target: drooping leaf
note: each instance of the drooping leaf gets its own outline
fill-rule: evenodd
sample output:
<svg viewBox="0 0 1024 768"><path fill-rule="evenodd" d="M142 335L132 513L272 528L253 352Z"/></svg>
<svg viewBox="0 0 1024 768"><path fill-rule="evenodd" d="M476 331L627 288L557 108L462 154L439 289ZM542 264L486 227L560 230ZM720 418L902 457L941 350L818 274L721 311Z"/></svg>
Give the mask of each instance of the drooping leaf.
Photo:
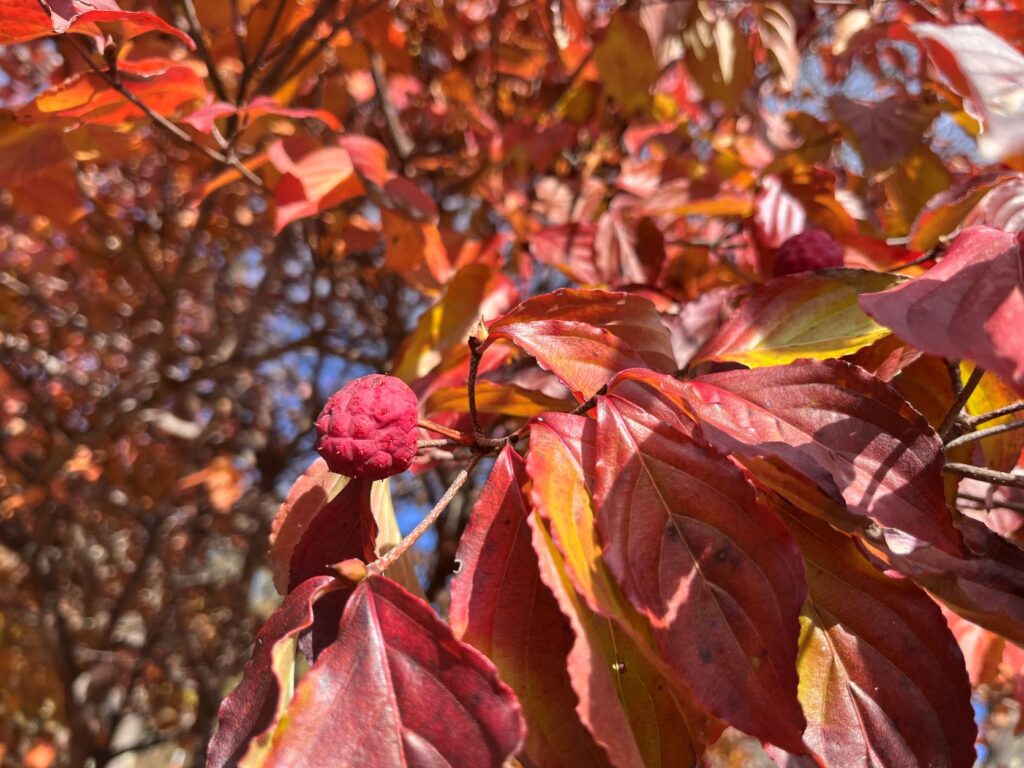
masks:
<svg viewBox="0 0 1024 768"><path fill-rule="evenodd" d="M869 314L905 341L927 352L951 359L967 358L1004 378L1024 391L1024 255L1019 240L1012 234L984 227L972 227L961 233L951 245L945 258L925 274L880 293L860 296L860 303Z"/></svg>
<svg viewBox="0 0 1024 768"><path fill-rule="evenodd" d="M396 517L389 478L374 482L371 490L370 505L377 531L374 546L375 555L379 558L399 544L403 538ZM403 555L389 567L388 572L390 578L416 597L425 599L423 588L416 573L413 558Z"/></svg>
<svg viewBox="0 0 1024 768"><path fill-rule="evenodd" d="M608 766L608 758L576 716L577 698L570 681L566 661L574 640L573 631L547 586L541 581L527 518L531 512L522 487L528 481L522 459L507 446L498 457L460 541L458 559L463 567L451 582L450 624L456 637L480 650L493 661L504 681L515 691L522 706L528 730L523 755L531 766Z"/></svg>
<svg viewBox="0 0 1024 768"><path fill-rule="evenodd" d="M355 172L354 166L346 150L338 146L315 147L299 136L277 141L269 147L267 155L271 163L282 175L275 188L274 197L276 206L275 227L277 232L293 221L322 212L347 200L365 194L365 188Z"/></svg>
<svg viewBox="0 0 1024 768"><path fill-rule="evenodd" d="M797 40L799 32L798 24L791 9L784 2L765 2L754 7L758 10L758 32L762 44L773 56L781 73L778 79L781 90L790 91L797 82L800 68L800 52Z"/></svg>
<svg viewBox="0 0 1024 768"><path fill-rule="evenodd" d="M1024 113L1024 103L1020 98L1019 87L1024 78L1024 56L1003 39L980 25L963 24L943 26L932 23L919 23L912 26L912 31L923 43L932 61L958 92L970 98L981 115L984 129L979 139L979 149L985 158L991 160L1005 159L1024 153L1024 140L1018 126Z"/></svg>
<svg viewBox="0 0 1024 768"><path fill-rule="evenodd" d="M1003 180L987 194L970 213L966 220L966 225L980 225L1015 233L1024 231L1024 175L1017 174Z"/></svg>
<svg viewBox="0 0 1024 768"><path fill-rule="evenodd" d="M883 527L897 529L950 553L960 553L960 542L944 500L942 474L943 459L940 440L925 420L891 388L879 382L860 368L841 361L798 361L785 366L711 374L684 383L688 408L713 446L750 463L753 473L799 507L814 513L818 500L810 504L791 488L778 487L779 478L759 472L764 461L777 468L780 461L791 473L811 480L826 496L845 506L862 525L869 519Z"/></svg>
<svg viewBox="0 0 1024 768"><path fill-rule="evenodd" d="M891 567L912 578L955 612L975 623L998 633L1019 644L1024 645L1024 550L993 532L980 521L962 517L958 522L965 544L965 555L957 556L933 547L901 547L898 541L892 546L879 546L877 542L868 542L875 552Z"/></svg>
<svg viewBox="0 0 1024 768"><path fill-rule="evenodd" d="M861 293L885 290L900 279L890 274L849 269L840 269L790 275L769 282L748 297L694 358L693 363L709 360L735 362L751 367L784 364L802 358L828 359L850 354L888 335L890 331L873 321L859 306L857 298Z"/></svg>
<svg viewBox="0 0 1024 768"><path fill-rule="evenodd" d="M730 461L687 437L655 412L646 411L646 391L635 398L613 386L597 403L595 498L599 536L605 544L602 558L630 603L648 618L663 659L675 670L712 714L744 731L799 751L804 722L796 697L797 681L794 667L799 614L805 595L798 551L794 541L773 511L756 502L754 489Z"/></svg>
<svg viewBox="0 0 1024 768"><path fill-rule="evenodd" d="M529 241L530 254L539 262L556 267L580 283L592 285L601 281L594 263L595 240L597 227L593 223L574 222L569 224L547 227L532 234Z"/></svg>
<svg viewBox="0 0 1024 768"><path fill-rule="evenodd" d="M373 576L359 583L347 602L336 639L319 657L300 683L269 748L266 766L319 765L385 766L406 765L441 765L470 768L502 764L519 750L525 733L518 703L510 690L500 681L492 664L474 648L456 640L430 607L384 577Z"/></svg>
<svg viewBox="0 0 1024 768"><path fill-rule="evenodd" d="M292 554L315 517L349 482L349 478L330 472L325 461L318 457L293 484L274 519L270 536L270 564L276 588L281 595L288 591Z"/></svg>
<svg viewBox="0 0 1024 768"><path fill-rule="evenodd" d="M897 235L909 233L920 212L930 200L949 189L953 178L940 157L926 145L918 144L893 170L885 179L883 183L888 203L884 217L885 232Z"/></svg>
<svg viewBox="0 0 1024 768"><path fill-rule="evenodd" d="M91 71L76 74L39 94L33 102L19 113L24 121L59 120L101 125L114 125L145 117L145 112L110 86L100 74ZM122 86L155 113L165 117L174 115L187 104L205 100L208 93L202 77L193 66L165 59L149 58L119 62L119 75Z"/></svg>
<svg viewBox="0 0 1024 768"><path fill-rule="evenodd" d="M670 675L646 645L642 644L618 621L606 618L594 612L574 589L568 575L565 560L538 515L529 518L541 579L554 594L563 614L568 618L576 638L567 659L569 676L579 700L576 712L617 768L639 768L695 765L706 743L714 740L716 732L686 704L684 696L669 683Z"/></svg>
<svg viewBox="0 0 1024 768"><path fill-rule="evenodd" d="M553 591L564 615L570 620L576 639L568 658L569 675L579 700L578 715L617 766L692 765L706 744L715 739L714 728L698 713L687 692L659 655L647 622L626 602L603 563L584 466L594 467L594 420L578 416L550 414L531 423L531 447L526 459L535 513L529 518L543 582Z"/></svg>
<svg viewBox="0 0 1024 768"><path fill-rule="evenodd" d="M241 683L221 704L219 715L220 725L210 744L207 759L208 768L237 765L246 755L258 764L265 753L273 728L280 718L291 697L294 681L294 661L298 635L313 623L314 601L325 594L343 588L345 583L330 576L318 576L308 580L286 597L282 606L273 613L257 635L251 660L246 664Z"/></svg>
<svg viewBox="0 0 1024 768"><path fill-rule="evenodd" d="M352 479L310 519L292 552L289 567L289 590L295 589L299 584L316 575L333 573L331 566L347 559L358 558L368 563L375 558L376 525L370 505L371 481L363 479Z"/></svg>
<svg viewBox="0 0 1024 768"><path fill-rule="evenodd" d="M688 71L697 82L707 98L719 100L730 108L736 108L753 75L753 59L752 52L735 18L719 15L711 7L699 7L699 11L683 30L683 40L686 51L685 58Z"/></svg>
<svg viewBox="0 0 1024 768"><path fill-rule="evenodd" d="M605 88L624 114L630 117L647 109L651 102L650 89L658 74L658 64L652 52L647 34L633 15L622 9L613 15L594 49L593 57Z"/></svg>
<svg viewBox="0 0 1024 768"><path fill-rule="evenodd" d="M221 101L213 102L204 106L187 116L181 121L201 132L209 134L213 130L216 120L235 115L242 119L254 120L266 116L285 117L295 119L316 119L335 131L340 130L341 126L337 118L328 111L321 109L290 108L279 104L270 96L259 96L241 107Z"/></svg>
<svg viewBox="0 0 1024 768"><path fill-rule="evenodd" d="M976 727L970 700L970 685L959 650L936 604L908 580L887 577L869 565L851 539L820 522L797 514L786 517L804 555L810 595L802 614L799 657L800 699L809 721L805 739L826 766L874 765L880 768L913 765L940 765L967 768L973 764Z"/></svg>
<svg viewBox="0 0 1024 768"><path fill-rule="evenodd" d="M563 289L525 301L489 325L488 344L499 338L508 339L534 357L543 368L552 371L580 400L590 397L617 371L631 367L649 367L657 371L671 372L675 366L669 334L650 301L629 294L569 289Z"/></svg>

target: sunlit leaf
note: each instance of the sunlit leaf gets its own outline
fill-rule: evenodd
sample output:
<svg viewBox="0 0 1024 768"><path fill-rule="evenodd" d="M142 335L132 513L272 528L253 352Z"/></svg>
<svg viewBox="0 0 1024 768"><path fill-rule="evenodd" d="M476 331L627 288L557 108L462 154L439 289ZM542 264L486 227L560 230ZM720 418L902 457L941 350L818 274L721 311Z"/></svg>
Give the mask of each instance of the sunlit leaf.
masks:
<svg viewBox="0 0 1024 768"><path fill-rule="evenodd" d="M712 714L740 729L799 752L804 720L797 703L794 665L799 614L805 593L797 547L774 512L756 502L754 490L730 461L693 441L646 408L646 393L630 399L614 388L597 402L595 498L597 526L604 545L603 559L631 604L649 619L662 656Z"/></svg>
<svg viewBox="0 0 1024 768"><path fill-rule="evenodd" d="M76 74L39 94L29 107L22 110L22 119L32 122L47 119L56 119L101 125L114 125L145 117L145 112L110 86L102 76L94 72L84 72ZM121 85L154 113L164 116L174 115L186 105L207 99L207 90L202 77L193 66L164 59L150 58L119 63L119 74Z"/></svg>
<svg viewBox="0 0 1024 768"><path fill-rule="evenodd" d="M95 34L97 30L95 23L119 23L129 38L151 31L156 31L175 36L190 48L194 48L194 43L188 35L151 12L122 10L114 0L50 0L42 3L38 0L0 0L0 45L24 42L40 37L71 32Z"/></svg>
<svg viewBox="0 0 1024 768"><path fill-rule="evenodd" d="M534 357L543 368L551 371L582 400L591 396L616 372L625 368L640 366L667 373L675 369L670 336L651 303L644 299L622 293L563 289L524 302L489 325L488 343L499 338L507 338Z"/></svg>
<svg viewBox="0 0 1024 768"><path fill-rule="evenodd" d="M1016 466L1024 448L1024 427L988 437L978 441L983 465L999 471L1010 471ZM989 374L982 377L967 402L966 412L973 416L988 413L1017 402L1022 399L1015 391L998 377ZM977 428L984 429L1024 421L1024 411L987 421ZM961 364L962 380L967 381L974 368L969 364Z"/></svg>
<svg viewBox="0 0 1024 768"><path fill-rule="evenodd" d="M980 25L963 24L943 26L932 23L919 23L912 27L913 33L922 40L931 59L959 92L971 98L982 117L984 130L979 139L979 149L988 160L1004 159L1024 153L1024 140L1019 129L1020 121L1024 115L1024 94L1019 86L1024 78L1024 56L1003 39Z"/></svg>
<svg viewBox="0 0 1024 768"><path fill-rule="evenodd" d="M398 354L394 374L410 383L426 375L436 368L450 351L458 347L465 351L466 338L485 312L502 311L507 307L514 290L511 281L482 264L471 264L462 268L449 282L443 296L421 315L412 334L408 336Z"/></svg>
<svg viewBox="0 0 1024 768"><path fill-rule="evenodd" d="M863 524L870 520L883 527L897 529L949 553L960 553L960 542L945 503L942 477L943 455L937 435L918 412L893 390L857 367L838 361L798 361L784 366L711 374L683 383L688 405L706 438L719 450L732 453L743 460L781 462L795 474L811 480L826 496L843 505ZM807 509L807 501L793 495L793 488L775 488L799 507ZM771 485L779 480L760 476Z"/></svg>
<svg viewBox="0 0 1024 768"><path fill-rule="evenodd" d="M898 276L858 270L844 269L797 274L776 279L761 287L748 297L694 358L693 363L709 360L736 362L751 367L788 363L801 358L827 359L850 354L888 335L889 330L877 324L860 307L856 299L860 293L884 290L899 281Z"/></svg>
<svg viewBox="0 0 1024 768"><path fill-rule="evenodd" d="M569 411L575 408L578 403L569 399L559 399L548 396L544 392L511 384L498 384L482 379L477 381L475 391L476 405L479 413L503 414L510 416L526 418L552 411ZM426 413L451 411L465 413L469 412L468 392L466 387L447 387L433 391L425 406Z"/></svg>
<svg viewBox="0 0 1024 768"><path fill-rule="evenodd" d="M606 755L576 717L577 698L571 684L566 664L575 636L552 594L541 580L536 555L531 545L531 532L527 522L531 509L522 489L527 479L523 460L508 447L501 453L475 506L459 546L458 558L462 570L452 579L450 621L455 637L478 648L495 664L504 681L515 691L523 708L528 730L523 755L531 764L609 766Z"/></svg>
<svg viewBox="0 0 1024 768"><path fill-rule="evenodd" d="M274 197L276 206L275 227L278 232L292 222L336 206L349 199L363 195L366 190L356 174L351 158L343 148L336 146L317 147L302 139L283 139L270 146L267 154L271 163L282 175L275 188Z"/></svg>
<svg viewBox="0 0 1024 768"><path fill-rule="evenodd" d="M884 766L937 765L966 768L973 764L976 727L970 700L970 688L961 655L937 605L908 580L884 576L866 561L850 539L819 522L798 515L787 518L804 554L810 596L802 613L799 657L800 699L808 719L806 741L827 766L866 765Z"/></svg>
<svg viewBox="0 0 1024 768"><path fill-rule="evenodd" d="M1024 390L1024 281L1021 277L1024 259L1020 243L1015 235L984 227L972 227L959 235L942 261L923 275L880 293L860 296L860 303L869 314L905 341L927 352L952 359L967 358L1005 378L1019 389Z"/></svg>

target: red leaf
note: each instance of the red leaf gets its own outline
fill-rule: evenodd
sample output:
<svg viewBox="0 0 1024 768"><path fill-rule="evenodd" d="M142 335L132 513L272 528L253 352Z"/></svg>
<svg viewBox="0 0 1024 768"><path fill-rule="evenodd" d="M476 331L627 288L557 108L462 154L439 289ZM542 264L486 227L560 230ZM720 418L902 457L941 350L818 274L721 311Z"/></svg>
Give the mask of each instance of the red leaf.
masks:
<svg viewBox="0 0 1024 768"><path fill-rule="evenodd" d="M943 457L938 436L921 416L892 389L857 367L840 361L798 361L788 365L707 375L683 384L689 406L707 439L719 450L734 453L743 460L782 462L790 472L811 480L826 496L845 506L862 525L866 517L885 527L897 529L951 553L960 552L959 538L944 502L942 473ZM821 514L818 500L809 503L791 488L776 488L778 492L812 513ZM778 484L754 467L753 472L769 485Z"/></svg>
<svg viewBox="0 0 1024 768"><path fill-rule="evenodd" d="M883 292L860 296L860 302L866 311L908 343L929 353L952 359L967 358L1013 383L1019 390L1024 391L1024 258L1019 239L1012 234L985 227L972 227L961 233L951 245L946 257L924 275Z"/></svg>
<svg viewBox="0 0 1024 768"><path fill-rule="evenodd" d="M543 582L552 590L564 615L570 620L576 639L568 658L568 672L579 701L578 713L596 739L605 747L614 765L638 768L647 765L695 765L705 745L715 740L719 728L698 712L689 693L657 653L647 621L632 608L615 585L601 557L588 481L594 476L595 421L581 416L549 414L532 422L527 467L532 483L531 495L536 512L529 518Z"/></svg>
<svg viewBox="0 0 1024 768"><path fill-rule="evenodd" d="M873 173L891 168L905 158L909 152L921 145L921 137L938 112L922 101L896 96L879 102L865 103L851 100L840 94L831 96L828 103L834 117L840 122L862 158L867 171Z"/></svg>
<svg viewBox="0 0 1024 768"><path fill-rule="evenodd" d="M114 0L49 0L42 5L38 0L0 0L0 45L22 42L49 35L76 32L95 35L94 23L109 22L120 22L129 38L151 31L156 31L175 36L191 49L195 48L194 41L186 34L149 11L122 11Z"/></svg>
<svg viewBox="0 0 1024 768"><path fill-rule="evenodd" d="M763 179L761 189L755 197L753 220L754 230L758 240L766 248L778 248L786 239L804 231L807 225L807 212L802 203L788 191L779 176L768 176Z"/></svg>
<svg viewBox="0 0 1024 768"><path fill-rule="evenodd" d="M298 686L288 710L286 726L278 728L265 766L279 766L344 764L365 767L441 765L470 768L501 765L519 750L525 731L517 701L488 660L472 647L457 641L429 606L384 577L374 576L360 583L349 599L340 623L338 639L324 650Z"/></svg>
<svg viewBox="0 0 1024 768"><path fill-rule="evenodd" d="M618 371L632 367L648 367L660 372L672 372L675 368L670 336L652 304L648 300L622 293L563 289L525 301L489 325L488 344L499 337L508 339L537 359L542 368L552 371L580 400L590 397Z"/></svg>
<svg viewBox="0 0 1024 768"><path fill-rule="evenodd" d="M909 249L916 251L929 251L940 242L940 238L957 228L968 214L973 210L984 197L987 201L997 193L987 194L995 187L1002 189L1008 185L1003 183L1017 178L1005 172L992 172L980 176L973 174L934 197L919 211L913 223L910 233ZM1012 228L989 222L982 222L1010 232Z"/></svg>
<svg viewBox="0 0 1024 768"><path fill-rule="evenodd" d="M358 558L368 563L375 558L374 545L377 530L370 504L371 481L362 479L351 479L336 497L324 506L309 522L292 552L289 569L289 590L293 590L304 581L316 575L335 573L330 566L347 559Z"/></svg>
<svg viewBox="0 0 1024 768"><path fill-rule="evenodd" d="M883 576L867 562L850 539L818 521L800 516L786 517L804 555L810 596L802 616L799 663L801 702L809 720L805 739L827 766L872 765L886 767L938 765L965 768L973 765L976 728L970 700L971 692L962 656L937 605L909 581Z"/></svg>
<svg viewBox="0 0 1024 768"><path fill-rule="evenodd" d="M894 547L878 550L877 554L892 567L909 576L957 613L977 624L992 630L1024 646L1024 551L996 534L982 523L969 518L962 518L958 523L966 545L966 556L958 557L932 547L906 548L905 554Z"/></svg>
<svg viewBox="0 0 1024 768"><path fill-rule="evenodd" d="M224 102L215 102L208 104L191 114L182 121L203 133L210 134L217 119L233 115L254 120L268 115L298 119L312 118L320 121L333 130L341 130L341 125L337 118L327 110L317 109L293 108L281 106L269 96L261 96L240 107Z"/></svg>
<svg viewBox="0 0 1024 768"><path fill-rule="evenodd" d="M330 472L324 460L318 457L293 484L274 519L270 536L270 563L275 585L279 593L284 594L288 591L292 555L307 528L315 517L349 480Z"/></svg>
<svg viewBox="0 0 1024 768"><path fill-rule="evenodd" d="M292 673L288 660L293 661L296 637L313 622L313 604L320 596L346 586L343 581L327 576L321 576L306 581L288 596L281 607L274 612L257 635L252 658L246 665L241 683L222 703L219 712L220 725L210 744L207 761L208 768L238 764L250 746L250 740L268 736L286 702L281 700L281 692L292 688Z"/></svg>
<svg viewBox="0 0 1024 768"><path fill-rule="evenodd" d="M463 568L451 583L450 622L456 637L476 647L495 663L503 679L515 691L523 707L528 729L523 755L531 765L544 766L564 765L597 766L609 765L607 757L580 722L575 711L578 701L570 682L566 664L575 636L551 592L541 581L527 520L531 510L521 488L528 480L522 459L508 446L497 459L487 483L473 509L469 523L460 541L458 559Z"/></svg>
<svg viewBox="0 0 1024 768"><path fill-rule="evenodd" d="M529 246L531 255L538 261L558 268L578 282L584 284L595 284L600 281L594 262L594 244L597 225L590 223L571 223L557 226L547 227L530 235Z"/></svg>
<svg viewBox="0 0 1024 768"><path fill-rule="evenodd" d="M659 413L645 411L646 392L631 401L614 387L597 404L595 499L598 529L605 544L603 559L632 605L649 619L663 658L711 713L742 730L795 751L803 751L800 734L805 724L797 699L796 655L799 613L806 594L797 546L774 512L756 501L754 489L731 462L688 438ZM666 387L676 383L666 376Z"/></svg>
<svg viewBox="0 0 1024 768"><path fill-rule="evenodd" d="M280 140L268 148L268 158L275 168L283 174L275 190L276 217L274 226L278 232L293 221L322 212L347 200L365 194L365 189L346 150L340 147L314 147L307 140L298 137Z"/></svg>

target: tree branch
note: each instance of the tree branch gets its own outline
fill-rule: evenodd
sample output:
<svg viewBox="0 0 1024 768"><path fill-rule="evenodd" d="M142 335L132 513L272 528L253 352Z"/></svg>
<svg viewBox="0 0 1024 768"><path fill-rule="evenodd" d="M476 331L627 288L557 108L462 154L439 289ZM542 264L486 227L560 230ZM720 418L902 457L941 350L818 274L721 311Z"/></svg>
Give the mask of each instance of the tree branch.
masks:
<svg viewBox="0 0 1024 768"><path fill-rule="evenodd" d="M971 478L1009 487L1024 488L1024 475L1001 472L982 467L958 463L947 463L944 467L945 472L954 475Z"/></svg>

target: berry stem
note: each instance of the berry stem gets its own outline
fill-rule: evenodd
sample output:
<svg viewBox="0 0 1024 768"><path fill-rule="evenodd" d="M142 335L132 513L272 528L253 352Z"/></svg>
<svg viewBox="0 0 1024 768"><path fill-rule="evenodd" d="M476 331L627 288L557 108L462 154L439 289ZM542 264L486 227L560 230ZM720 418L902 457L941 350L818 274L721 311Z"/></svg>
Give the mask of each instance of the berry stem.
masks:
<svg viewBox="0 0 1024 768"><path fill-rule="evenodd" d="M485 437L479 421L476 399L476 382L479 364L482 356L482 343L474 336L469 336L468 343L470 354L468 381L468 402L474 434L478 441Z"/></svg>
<svg viewBox="0 0 1024 768"><path fill-rule="evenodd" d="M432 526L458 493L484 454L476 454L469 462L455 477L447 490L423 520L391 550L367 566L367 575L376 575L381 574L397 561L407 550L411 548L426 531Z"/></svg>

